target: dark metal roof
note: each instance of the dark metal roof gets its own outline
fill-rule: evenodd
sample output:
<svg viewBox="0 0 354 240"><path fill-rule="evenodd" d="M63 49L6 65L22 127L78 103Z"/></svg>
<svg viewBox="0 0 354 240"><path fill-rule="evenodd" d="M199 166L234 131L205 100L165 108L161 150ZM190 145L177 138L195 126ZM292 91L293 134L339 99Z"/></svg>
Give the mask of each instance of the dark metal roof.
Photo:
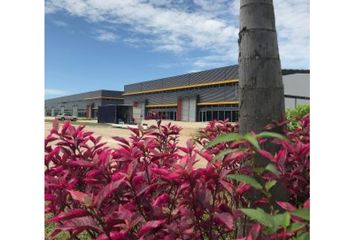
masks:
<svg viewBox="0 0 354 240"><path fill-rule="evenodd" d="M226 80L230 79L234 79L238 77L238 65L232 65L230 66L222 67L218 68L185 74L169 77L153 80L146 81L138 83L126 85L124 87L124 92L129 93L129 92L150 90L157 89L173 87L185 85L190 85L195 84L212 82Z"/></svg>
<svg viewBox="0 0 354 240"><path fill-rule="evenodd" d="M302 69L283 69L282 71L282 75L296 74L299 73L310 73L310 70Z"/></svg>
<svg viewBox="0 0 354 240"><path fill-rule="evenodd" d="M44 100L47 102L59 102L59 101L63 102L68 101L81 100L87 98L103 98L107 97L122 98L123 91L105 90L95 90L97 91L93 91L75 94L60 97L48 99Z"/></svg>
<svg viewBox="0 0 354 240"><path fill-rule="evenodd" d="M238 71L239 65L231 65L228 66L197 72L185 74L169 77L153 80L145 81L137 83L125 85L124 90L125 93L158 89L180 86L187 85L220 81L224 80L237 79L239 76ZM281 71L283 75L286 75L298 73L309 73L309 70L301 69L285 69Z"/></svg>

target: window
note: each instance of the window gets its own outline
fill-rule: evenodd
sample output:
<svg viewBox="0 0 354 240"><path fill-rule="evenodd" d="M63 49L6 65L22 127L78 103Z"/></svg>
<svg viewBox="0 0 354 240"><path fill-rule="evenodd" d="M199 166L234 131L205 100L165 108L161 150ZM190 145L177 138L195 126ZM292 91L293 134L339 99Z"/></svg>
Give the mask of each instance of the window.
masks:
<svg viewBox="0 0 354 240"><path fill-rule="evenodd" d="M66 109L65 108L63 114L67 116L72 115L72 110Z"/></svg>
<svg viewBox="0 0 354 240"><path fill-rule="evenodd" d="M212 119L213 120L218 120L218 111L213 111L212 114L213 112Z"/></svg>
<svg viewBox="0 0 354 240"><path fill-rule="evenodd" d="M224 111L219 111L219 119L217 120L224 120L225 118Z"/></svg>
<svg viewBox="0 0 354 240"><path fill-rule="evenodd" d="M229 119L227 120L231 121L231 111L225 111L225 119Z"/></svg>
<svg viewBox="0 0 354 240"><path fill-rule="evenodd" d="M238 122L238 111L231 111L231 121L234 122Z"/></svg>
<svg viewBox="0 0 354 240"><path fill-rule="evenodd" d="M78 114L77 112L78 116L76 117L86 117L86 110L84 109L78 109Z"/></svg>
<svg viewBox="0 0 354 240"><path fill-rule="evenodd" d="M206 114L206 121L211 121L212 116L212 112L211 111L207 111Z"/></svg>

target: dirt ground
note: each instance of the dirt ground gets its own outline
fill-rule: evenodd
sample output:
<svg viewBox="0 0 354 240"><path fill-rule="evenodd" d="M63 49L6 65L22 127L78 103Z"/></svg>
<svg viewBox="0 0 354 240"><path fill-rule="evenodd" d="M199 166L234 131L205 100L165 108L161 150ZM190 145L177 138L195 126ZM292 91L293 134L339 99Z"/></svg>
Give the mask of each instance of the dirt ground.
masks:
<svg viewBox="0 0 354 240"><path fill-rule="evenodd" d="M83 124L87 123L85 130L94 132L94 136L102 136L103 141L107 142L107 145L112 147L116 146L116 142L111 137L118 136L127 138L130 136L130 132L128 129L114 128L107 124L99 124L95 125L96 121L94 120L79 120L79 122ZM195 123L179 122L173 121L172 123L178 126L182 127L180 138L180 144L185 145L186 141L191 138L197 133L198 129L205 126L205 123ZM47 136L53 123L47 121L51 119L47 119L45 123L45 133ZM151 121L143 121L149 125L154 124L154 121L150 120ZM163 121L162 124L167 124L169 121Z"/></svg>
<svg viewBox="0 0 354 240"><path fill-rule="evenodd" d="M117 147L116 141L111 138L115 136L118 136L126 138L130 137L130 130L128 129L115 128L107 124L96 124L96 120L79 120L79 122L83 124L87 123L85 130L94 132L94 136L102 136L102 141L107 142L107 146L113 147ZM172 123L178 126L182 127L180 138L180 145L184 146L187 140L191 138L197 133L198 129L205 126L205 123L178 122L174 121ZM53 124L46 117L45 126L45 135L47 136ZM156 123L151 120L147 121L143 121L149 125ZM197 164L198 166L202 166L206 163L203 161ZM162 124L167 124L169 121L163 121ZM59 123L62 124L62 122Z"/></svg>

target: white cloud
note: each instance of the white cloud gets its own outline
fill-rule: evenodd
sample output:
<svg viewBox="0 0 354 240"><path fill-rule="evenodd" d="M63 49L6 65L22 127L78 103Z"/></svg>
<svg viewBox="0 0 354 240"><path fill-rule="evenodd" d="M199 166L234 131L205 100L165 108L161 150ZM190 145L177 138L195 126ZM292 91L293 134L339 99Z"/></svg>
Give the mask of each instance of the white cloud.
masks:
<svg viewBox="0 0 354 240"><path fill-rule="evenodd" d="M95 40L96 39L100 41L107 42L115 42L118 38L118 36L114 33L104 30L98 30L97 32L97 36L95 36Z"/></svg>
<svg viewBox="0 0 354 240"><path fill-rule="evenodd" d="M237 35L237 30L236 25L230 25L222 19L213 18L201 11L190 12L176 8L163 8L158 6L157 1L140 1L136 0L126 1L100 0L90 0L86 1L80 0L73 1L65 0L49 0L48 3L51 7L55 6L59 10L63 10L73 15L84 17L89 21L102 22L113 25L126 24L132 32L137 32L144 35L144 40L152 44L154 50L159 51L168 51L178 53L192 51L196 49L203 50L209 52L222 54L232 48L236 51L235 43Z"/></svg>
<svg viewBox="0 0 354 240"><path fill-rule="evenodd" d="M310 33L309 26L309 0L275 0L274 3L275 7L276 21L279 45L279 49L283 67L284 66L309 66L309 37Z"/></svg>
<svg viewBox="0 0 354 240"><path fill-rule="evenodd" d="M48 97L55 97L62 96L70 94L70 92L64 90L58 89L47 88L46 90L45 88L45 96Z"/></svg>
<svg viewBox="0 0 354 240"><path fill-rule="evenodd" d="M194 51L203 52L203 56L195 59L193 63L195 67L235 64L237 59L238 51L237 41L239 9L239 0L230 1L224 0L195 0L191 1L183 0L132 0L128 1L110 0L47 0L46 5L46 13L52 13L59 10L64 11L72 15L81 17L90 22L101 22L108 26L118 29L124 23L124 29L133 33L134 37L129 37L123 41L130 44L144 45L149 44L153 50L171 52L183 56ZM274 0L278 31L280 52L283 65L289 66L308 63L309 27L309 0ZM106 33L101 36L101 40L111 41L116 39L113 33Z"/></svg>

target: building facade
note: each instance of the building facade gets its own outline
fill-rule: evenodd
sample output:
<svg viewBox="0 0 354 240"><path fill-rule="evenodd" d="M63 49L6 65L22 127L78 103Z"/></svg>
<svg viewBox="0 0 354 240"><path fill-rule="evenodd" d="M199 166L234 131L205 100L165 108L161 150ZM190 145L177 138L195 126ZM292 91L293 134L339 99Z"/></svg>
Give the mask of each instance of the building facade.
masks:
<svg viewBox="0 0 354 240"><path fill-rule="evenodd" d="M124 86L124 103L133 106L133 117L137 123L154 115L166 119L181 121L202 122L213 120L221 120L228 119L233 122L238 121L239 100L238 91L238 65L234 65L225 67L193 73L127 85ZM298 104L309 103L309 70L283 70L283 76L286 107L291 108Z"/></svg>
<svg viewBox="0 0 354 240"><path fill-rule="evenodd" d="M237 64L220 68L170 77L126 85L124 87L124 92L120 91L101 90L45 100L45 112L46 116L54 116L65 113L71 114L80 117L97 118L98 108L102 106L114 105L117 107L102 109L101 115L108 119L106 115L111 112L106 109L114 109L111 113L116 115L115 122L119 119L123 119L127 122L132 122L141 123L142 120L154 117L171 120L193 122L197 121L202 122L213 120L221 120L228 119L232 122L238 121L239 104L238 87L239 83L238 68ZM309 70L282 70L283 78L286 108L293 108L300 104L309 104L310 97L309 86L310 75Z"/></svg>
<svg viewBox="0 0 354 240"><path fill-rule="evenodd" d="M77 116L77 117L96 118L97 116L97 111L98 107L107 105L111 105L122 104L124 101L122 96L123 92L122 91L102 90L95 91L83 93L67 96L50 99L45 100L45 116L54 116L65 113Z"/></svg>

